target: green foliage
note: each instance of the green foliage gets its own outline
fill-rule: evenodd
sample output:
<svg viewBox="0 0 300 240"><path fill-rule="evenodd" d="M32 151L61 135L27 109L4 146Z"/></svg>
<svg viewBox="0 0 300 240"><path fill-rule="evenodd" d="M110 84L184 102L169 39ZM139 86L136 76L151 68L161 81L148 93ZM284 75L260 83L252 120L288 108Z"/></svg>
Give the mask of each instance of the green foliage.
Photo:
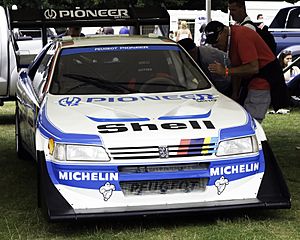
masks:
<svg viewBox="0 0 300 240"><path fill-rule="evenodd" d="M205 1L187 0L167 0L163 1L151 0L84 0L86 1L78 0L30 0L32 1L24 0L0 0L0 6L9 6L16 5L20 8L50 8L48 7L55 8L75 8L73 7L89 8L107 6L117 7L131 4L135 6L142 7L152 6L159 5L163 2L168 9L205 9ZM221 0L213 0L212 3L212 9L227 9L227 1Z"/></svg>
<svg viewBox="0 0 300 240"><path fill-rule="evenodd" d="M150 6L159 5L163 2L168 9L198 9L198 10L206 8L205 3L206 5L206 0L166 0L162 1L152 0L84 0L86 1L78 0L30 0L32 1L24 0L0 0L0 6L11 6L15 4L20 8L25 8L23 7L32 8L75 8L73 7L89 8L103 6L107 5L116 7L116 6L132 4L132 5L140 7L145 7ZM227 12L227 0L211 0L212 9L220 9ZM295 3L299 0L287 0L285 1L291 3Z"/></svg>

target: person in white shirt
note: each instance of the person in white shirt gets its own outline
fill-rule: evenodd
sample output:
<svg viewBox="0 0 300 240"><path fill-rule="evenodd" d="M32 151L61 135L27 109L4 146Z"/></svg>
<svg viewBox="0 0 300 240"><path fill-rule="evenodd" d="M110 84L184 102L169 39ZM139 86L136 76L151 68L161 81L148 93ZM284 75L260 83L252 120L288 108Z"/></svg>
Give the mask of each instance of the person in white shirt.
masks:
<svg viewBox="0 0 300 240"><path fill-rule="evenodd" d="M192 35L190 29L189 29L186 21L181 21L180 27L177 32L176 40L177 42L185 38L189 38L192 39Z"/></svg>
<svg viewBox="0 0 300 240"><path fill-rule="evenodd" d="M290 51L284 51L279 55L279 59L280 65L281 65L283 69L290 65L292 62L292 52ZM300 69L296 66L292 66L289 70L284 73L285 81L288 82L294 77L299 74L300 74Z"/></svg>

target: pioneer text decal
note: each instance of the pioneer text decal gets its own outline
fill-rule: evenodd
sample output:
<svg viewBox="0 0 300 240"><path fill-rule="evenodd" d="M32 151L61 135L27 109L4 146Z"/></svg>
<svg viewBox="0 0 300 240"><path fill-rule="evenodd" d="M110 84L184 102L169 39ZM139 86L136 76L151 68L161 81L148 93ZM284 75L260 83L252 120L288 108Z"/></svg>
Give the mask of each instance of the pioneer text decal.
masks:
<svg viewBox="0 0 300 240"><path fill-rule="evenodd" d="M44 13L44 17L49 20L60 19L79 19L88 18L92 19L99 18L113 18L117 19L124 18L122 19L130 18L129 14L127 9L88 9L62 10L46 9Z"/></svg>

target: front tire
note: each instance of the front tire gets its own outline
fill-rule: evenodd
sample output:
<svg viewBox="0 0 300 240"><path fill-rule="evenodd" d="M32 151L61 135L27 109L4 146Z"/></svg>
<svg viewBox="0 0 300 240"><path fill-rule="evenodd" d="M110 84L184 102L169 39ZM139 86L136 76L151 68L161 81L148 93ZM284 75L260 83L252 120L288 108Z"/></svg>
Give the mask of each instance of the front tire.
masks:
<svg viewBox="0 0 300 240"><path fill-rule="evenodd" d="M44 186L43 181L43 169L41 159L38 159L37 166L37 195L38 199L37 200L38 206L41 210L42 213L45 217L48 222L50 221L50 217L49 210L46 199Z"/></svg>
<svg viewBox="0 0 300 240"><path fill-rule="evenodd" d="M25 150L23 146L23 142L22 137L20 131L20 117L18 105L16 103L15 120L15 134L16 150L18 158L23 160L27 159L28 155L27 151Z"/></svg>

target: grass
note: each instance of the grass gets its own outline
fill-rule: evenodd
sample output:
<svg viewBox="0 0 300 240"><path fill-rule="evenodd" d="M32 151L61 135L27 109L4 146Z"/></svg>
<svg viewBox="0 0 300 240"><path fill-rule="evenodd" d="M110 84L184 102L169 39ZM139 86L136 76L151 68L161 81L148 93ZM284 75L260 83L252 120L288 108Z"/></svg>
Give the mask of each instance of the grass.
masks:
<svg viewBox="0 0 300 240"><path fill-rule="evenodd" d="M140 239L155 240L160 239L164 240L197 239L215 240L222 239L256 239L295 240L300 238L300 149L296 148L300 146L300 109L293 109L289 115L268 115L264 121L263 125L270 143L280 165L292 195L292 208L288 210L250 210L221 213L177 216L170 216L139 218L104 219L96 221L47 223L37 206L36 179L36 167L33 162L23 161L18 158L15 152L14 125L14 103L6 103L4 107L0 107L0 167L1 171L0 178L0 239L28 239L32 240L37 239L77 239L81 240L106 239Z"/></svg>

